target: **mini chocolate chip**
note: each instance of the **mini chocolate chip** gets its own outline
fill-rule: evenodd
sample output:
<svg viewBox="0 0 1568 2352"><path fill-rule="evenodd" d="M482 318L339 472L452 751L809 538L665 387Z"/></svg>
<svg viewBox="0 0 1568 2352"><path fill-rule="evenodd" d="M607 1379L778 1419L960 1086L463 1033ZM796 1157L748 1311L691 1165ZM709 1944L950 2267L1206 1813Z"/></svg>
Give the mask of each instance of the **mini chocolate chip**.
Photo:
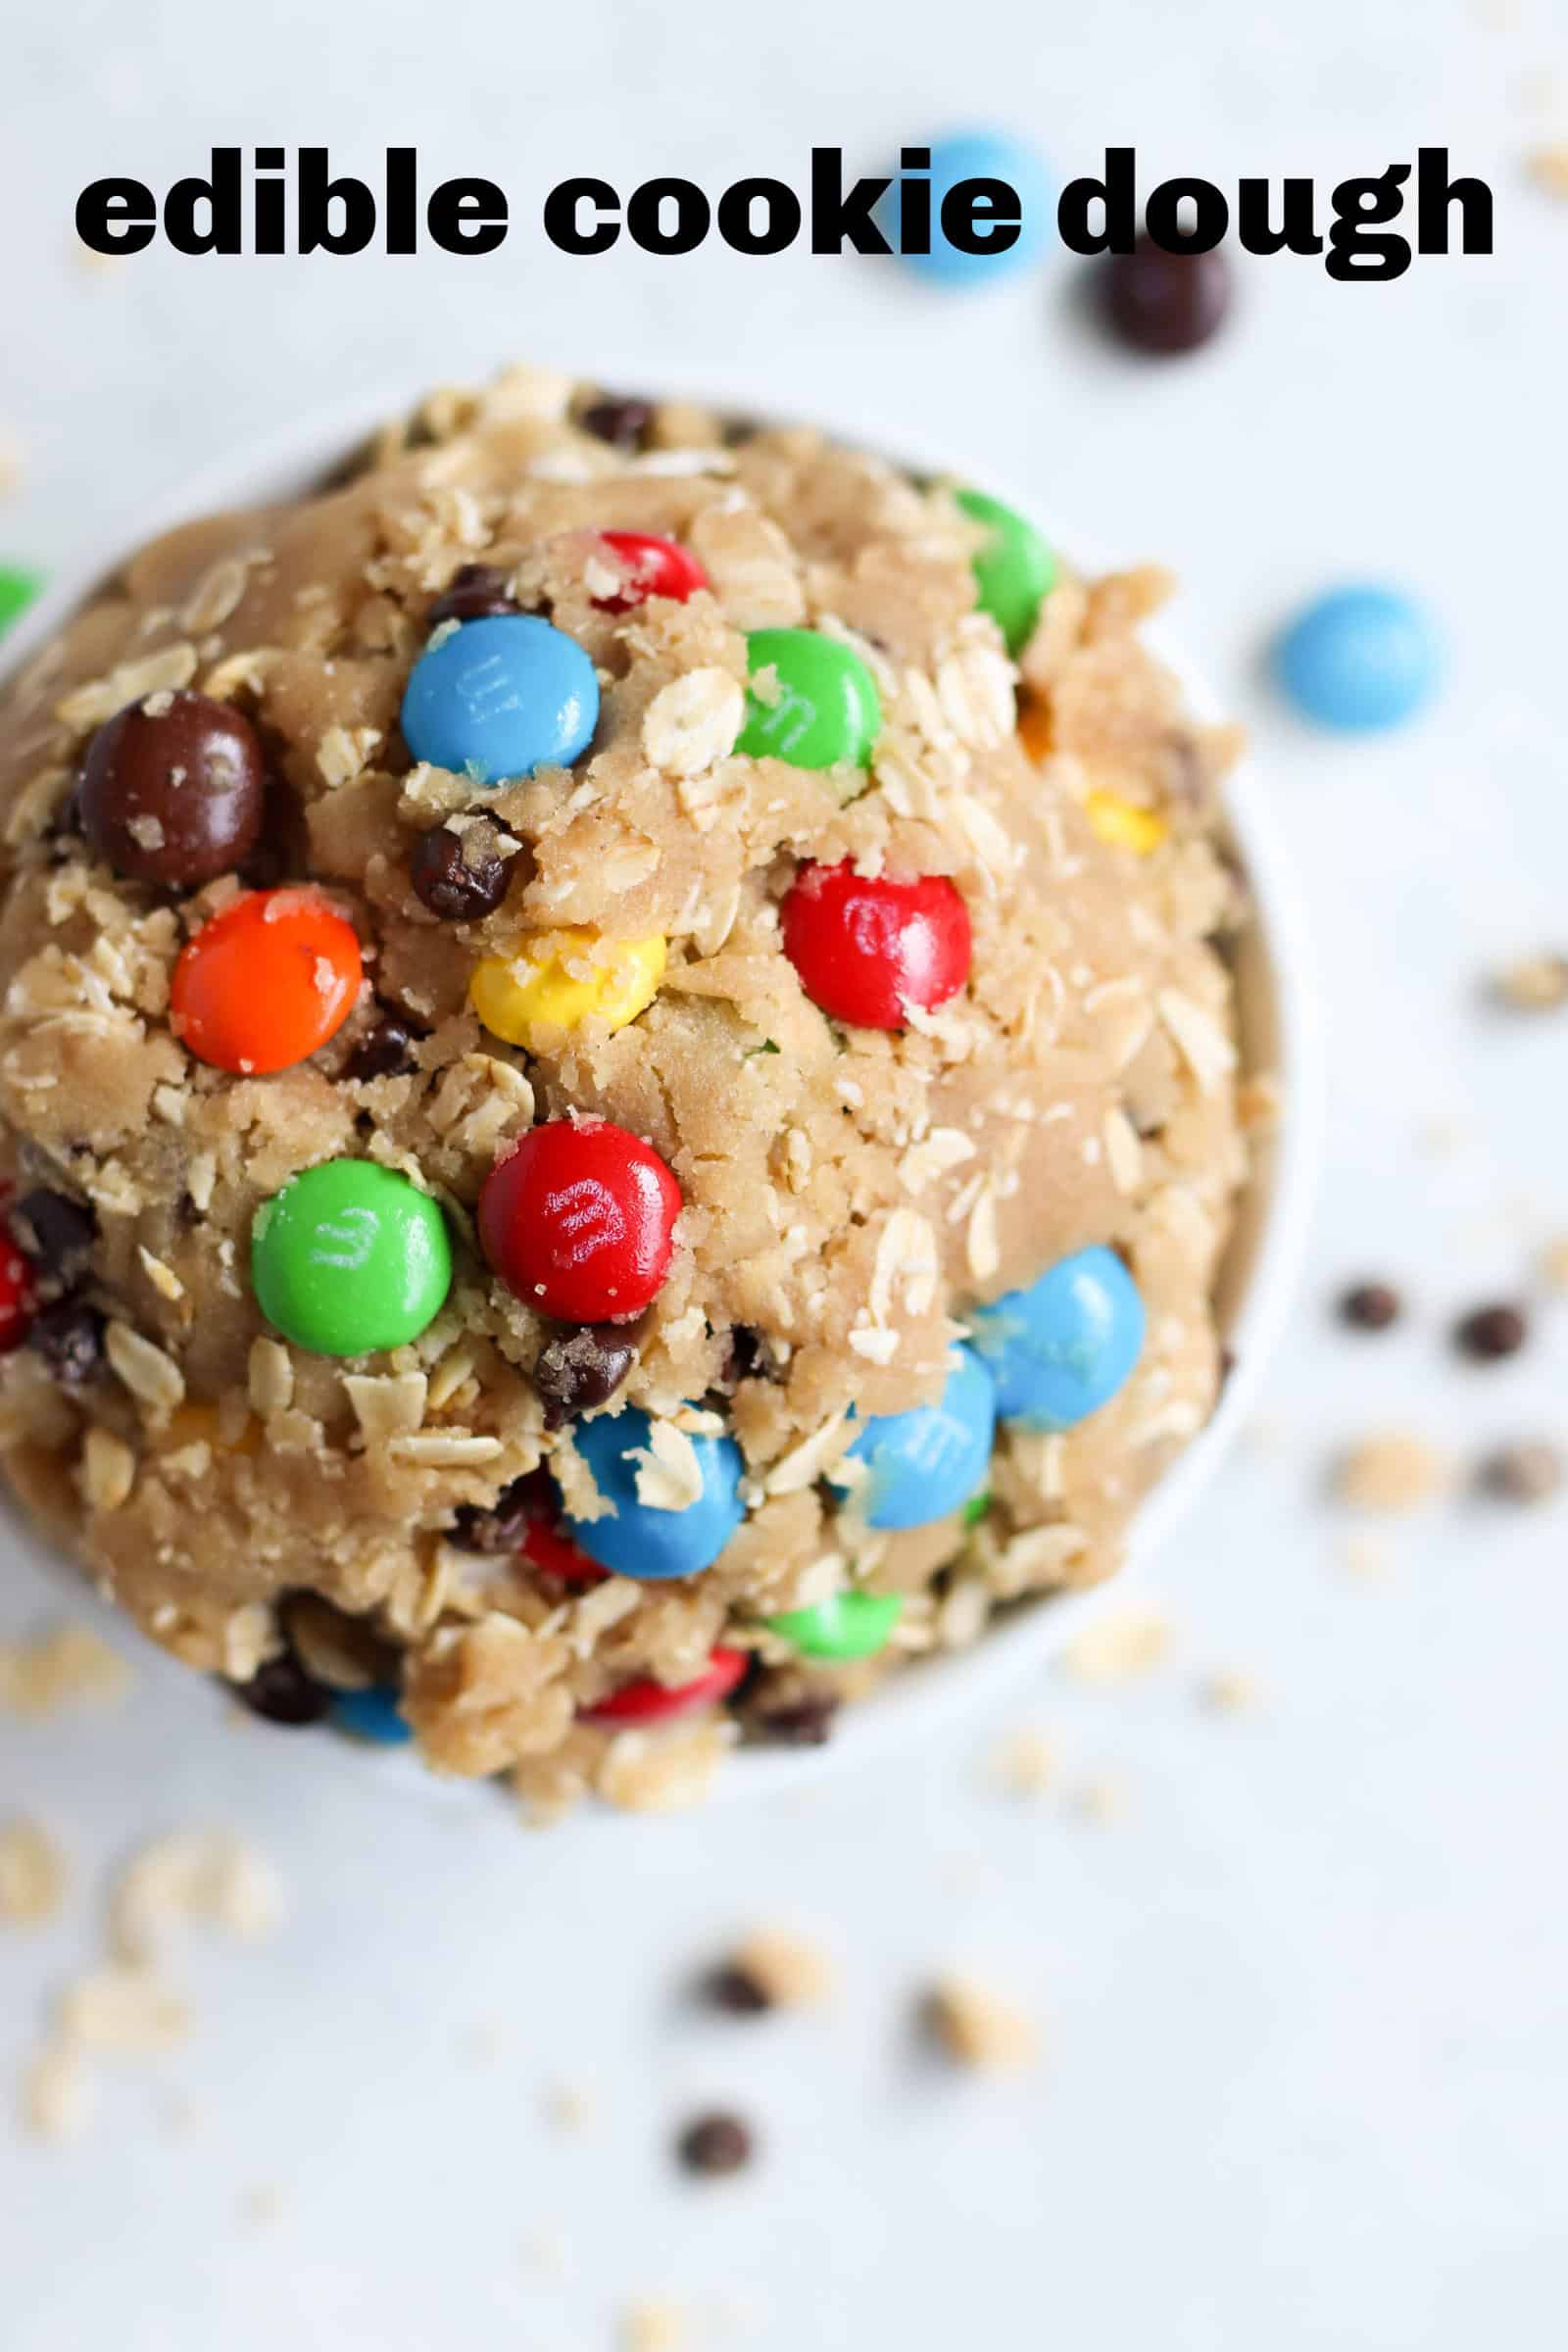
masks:
<svg viewBox="0 0 1568 2352"><path fill-rule="evenodd" d="M68 1298L37 1313L28 1329L27 1344L41 1356L52 1375L66 1388L83 1387L99 1370L103 1361L106 1319L100 1311L82 1301Z"/></svg>
<svg viewBox="0 0 1568 2352"><path fill-rule="evenodd" d="M622 1384L635 1358L635 1346L623 1330L612 1324L586 1324L554 1336L541 1351L534 1368L533 1384L543 1403L546 1430L559 1429L566 1420L607 1401Z"/></svg>
<svg viewBox="0 0 1568 2352"><path fill-rule="evenodd" d="M755 2150L752 2132L736 2114L715 2110L695 2119L679 2133L675 2152L684 2168L697 2176L714 2178L733 2174L747 2167Z"/></svg>
<svg viewBox="0 0 1568 2352"><path fill-rule="evenodd" d="M97 1220L92 1208L51 1189L37 1189L24 1194L11 1211L11 1227L19 1245L46 1277L67 1287L80 1276L90 1254L97 1233Z"/></svg>
<svg viewBox="0 0 1568 2352"><path fill-rule="evenodd" d="M1207 253L1166 252L1145 233L1130 253L1113 255L1104 263L1102 283L1105 315L1115 334L1131 347L1151 356L1173 356L1192 351L1208 340L1221 324L1231 301L1231 271L1228 260L1218 248Z"/></svg>
<svg viewBox="0 0 1568 2352"><path fill-rule="evenodd" d="M266 766L260 739L251 721L230 706L185 690L147 696L122 710L97 730L88 748L77 788L80 821L90 849L123 877L172 888L194 888L241 865L261 834L266 795Z"/></svg>
<svg viewBox="0 0 1568 2352"><path fill-rule="evenodd" d="M485 819L459 833L442 823L419 835L411 857L411 879L416 895L428 909L444 920L476 920L498 908L506 897L513 859L496 852L494 829Z"/></svg>
<svg viewBox="0 0 1568 2352"><path fill-rule="evenodd" d="M461 1548L488 1555L512 1554L520 1547L539 1493L537 1472L515 1480L501 1492L494 1506L461 1505L456 1512L448 1540Z"/></svg>
<svg viewBox="0 0 1568 2352"><path fill-rule="evenodd" d="M312 1677L292 1653L285 1653L264 1662L249 1682L230 1685L235 1696L254 1714L276 1725L300 1727L319 1722L329 1711L333 1697L331 1690Z"/></svg>
<svg viewBox="0 0 1568 2352"><path fill-rule="evenodd" d="M427 617L431 629L450 621L466 622L484 617L518 613L522 609L510 593L509 575L498 567L477 564L463 564L445 590L431 605Z"/></svg>
<svg viewBox="0 0 1568 2352"><path fill-rule="evenodd" d="M776 1378L778 1367L766 1336L751 1326L732 1326L720 1378L723 1386L731 1387L742 1380L752 1378L770 1380Z"/></svg>
<svg viewBox="0 0 1568 2352"><path fill-rule="evenodd" d="M1498 1498L1519 1503L1535 1503L1548 1499L1564 1483L1564 1461L1559 1449L1546 1441L1522 1441L1501 1448L1482 1462L1478 1478L1483 1490Z"/></svg>
<svg viewBox="0 0 1568 2352"><path fill-rule="evenodd" d="M577 420L583 431L628 453L642 450L655 414L653 402L633 396L607 396L581 412Z"/></svg>
<svg viewBox="0 0 1568 2352"><path fill-rule="evenodd" d="M1344 1294L1339 1302L1340 1317L1348 1325L1355 1329L1371 1332L1384 1330L1396 1322L1401 1311L1401 1301L1393 1287L1381 1282L1369 1281L1355 1285Z"/></svg>
<svg viewBox="0 0 1568 2352"><path fill-rule="evenodd" d="M395 1013L381 1012L352 1051L346 1068L346 1076L353 1081L366 1082L382 1077L405 1074L414 1066L415 1034L404 1020Z"/></svg>
<svg viewBox="0 0 1568 2352"><path fill-rule="evenodd" d="M840 1702L832 1693L815 1692L770 1705L765 1699L747 1708L746 1719L749 1729L760 1740L785 1746L805 1747L824 1745L832 1738Z"/></svg>
<svg viewBox="0 0 1568 2352"><path fill-rule="evenodd" d="M702 1981L699 1990L705 2003L731 2016L753 2016L765 2013L776 2005L771 1992L750 1970L732 1961L716 1967Z"/></svg>
<svg viewBox="0 0 1568 2352"><path fill-rule="evenodd" d="M1528 1325L1524 1314L1513 1304L1497 1303L1477 1308L1460 1319L1453 1332L1454 1343L1461 1352L1478 1361L1493 1361L1511 1356L1523 1347L1528 1337Z"/></svg>

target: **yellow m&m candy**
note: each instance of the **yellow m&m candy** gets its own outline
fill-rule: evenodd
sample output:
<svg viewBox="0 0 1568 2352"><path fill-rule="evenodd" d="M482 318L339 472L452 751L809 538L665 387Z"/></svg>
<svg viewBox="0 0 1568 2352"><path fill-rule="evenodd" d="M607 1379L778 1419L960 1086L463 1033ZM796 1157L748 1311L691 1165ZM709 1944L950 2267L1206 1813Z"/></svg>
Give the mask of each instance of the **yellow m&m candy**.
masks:
<svg viewBox="0 0 1568 2352"><path fill-rule="evenodd" d="M1090 825L1102 842L1148 857L1165 840L1169 828L1160 814L1106 790L1095 789L1086 796L1083 806Z"/></svg>
<svg viewBox="0 0 1568 2352"><path fill-rule="evenodd" d="M655 998L666 965L666 940L661 933L630 940L604 940L588 929L568 929L543 934L511 956L486 956L475 966L468 985L471 1005L486 1029L506 1042L531 1051L544 1030L574 1030L591 1018L603 1019L613 1032L637 1017Z"/></svg>

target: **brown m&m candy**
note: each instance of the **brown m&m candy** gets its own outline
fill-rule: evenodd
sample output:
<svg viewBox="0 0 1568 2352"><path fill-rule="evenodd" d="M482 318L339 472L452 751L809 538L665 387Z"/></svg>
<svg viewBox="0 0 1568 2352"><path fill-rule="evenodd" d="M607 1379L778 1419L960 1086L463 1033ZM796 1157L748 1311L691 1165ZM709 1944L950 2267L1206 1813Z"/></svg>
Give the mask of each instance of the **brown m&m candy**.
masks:
<svg viewBox="0 0 1568 2352"><path fill-rule="evenodd" d="M160 691L126 707L98 729L88 748L76 794L81 827L90 849L123 878L174 888L196 888L238 866L258 842L265 811L265 760L257 731L241 712L192 691Z"/></svg>
<svg viewBox="0 0 1568 2352"><path fill-rule="evenodd" d="M1166 251L1145 234L1128 253L1114 255L1104 264L1102 284L1106 319L1120 341L1150 356L1175 356L1197 350L1216 332L1229 307L1231 290L1230 266L1223 252Z"/></svg>

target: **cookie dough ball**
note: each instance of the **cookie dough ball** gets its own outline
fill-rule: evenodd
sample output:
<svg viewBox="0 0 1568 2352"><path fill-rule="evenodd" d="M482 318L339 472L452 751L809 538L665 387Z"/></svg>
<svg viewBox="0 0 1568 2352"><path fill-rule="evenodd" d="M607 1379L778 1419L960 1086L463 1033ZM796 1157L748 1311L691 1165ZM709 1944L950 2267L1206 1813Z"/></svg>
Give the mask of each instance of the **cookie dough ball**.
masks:
<svg viewBox="0 0 1568 2352"><path fill-rule="evenodd" d="M1197 726L1136 632L1161 586L1152 573L1088 582L982 484L927 483L806 430L762 430L518 369L482 394L440 393L318 497L193 524L145 549L6 692L1 736L0 1103L18 1275L0 1370L0 1434L13 1486L148 1634L276 1722L417 1743L441 1771L509 1777L536 1811L594 1788L632 1806L685 1797L736 1737L825 1737L836 1709L922 1653L975 1641L999 1608L1110 1572L1136 1503L1208 1413L1220 1375L1211 1290L1247 1167L1228 943L1248 909L1215 836L1225 735Z"/></svg>

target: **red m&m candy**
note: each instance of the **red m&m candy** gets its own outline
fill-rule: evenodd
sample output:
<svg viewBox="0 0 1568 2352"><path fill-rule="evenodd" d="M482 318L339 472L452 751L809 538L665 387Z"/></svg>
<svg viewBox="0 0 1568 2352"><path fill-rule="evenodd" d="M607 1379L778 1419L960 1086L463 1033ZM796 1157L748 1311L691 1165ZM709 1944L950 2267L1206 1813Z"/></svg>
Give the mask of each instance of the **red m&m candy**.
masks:
<svg viewBox="0 0 1568 2352"><path fill-rule="evenodd" d="M682 1196L670 1169L656 1152L627 1131L602 1118L553 1121L529 1131L488 1175L479 1199L479 1232L485 1254L502 1281L524 1302L553 1317L569 1322L619 1321L642 1312L658 1294L667 1272Z"/></svg>
<svg viewBox="0 0 1568 2352"><path fill-rule="evenodd" d="M660 1723L722 1699L738 1686L750 1663L747 1651L715 1646L703 1673L684 1686L667 1687L649 1677L630 1682L582 1713L582 1720L592 1723L625 1726Z"/></svg>
<svg viewBox="0 0 1568 2352"><path fill-rule="evenodd" d="M972 950L971 928L963 899L945 876L904 881L857 874L850 862L830 866L804 864L781 907L784 949L810 1000L832 1017L857 1026L894 1030L906 1024L908 1006L932 1010L961 991L968 976Z"/></svg>
<svg viewBox="0 0 1568 2352"><path fill-rule="evenodd" d="M318 893L297 887L250 893L231 902L188 942L175 965L170 989L173 1031L197 1058L227 1071L249 1075L278 1072L308 1058L333 1036L356 1006L363 976L362 956L354 928Z"/></svg>
<svg viewBox="0 0 1568 2352"><path fill-rule="evenodd" d="M608 530L598 534L626 579L618 594L593 599L599 609L614 612L624 612L654 596L684 602L696 590L709 587L708 576L695 557L677 543L664 537L627 530Z"/></svg>
<svg viewBox="0 0 1568 2352"><path fill-rule="evenodd" d="M33 1270L23 1252L7 1235L0 1234L0 1354L9 1353L24 1344L31 1322L34 1303Z"/></svg>
<svg viewBox="0 0 1568 2352"><path fill-rule="evenodd" d="M546 1472L541 1470L530 1479L524 1504L524 1527L517 1553L537 1569L573 1586L603 1582L608 1572L587 1556L561 1528L556 1488Z"/></svg>

